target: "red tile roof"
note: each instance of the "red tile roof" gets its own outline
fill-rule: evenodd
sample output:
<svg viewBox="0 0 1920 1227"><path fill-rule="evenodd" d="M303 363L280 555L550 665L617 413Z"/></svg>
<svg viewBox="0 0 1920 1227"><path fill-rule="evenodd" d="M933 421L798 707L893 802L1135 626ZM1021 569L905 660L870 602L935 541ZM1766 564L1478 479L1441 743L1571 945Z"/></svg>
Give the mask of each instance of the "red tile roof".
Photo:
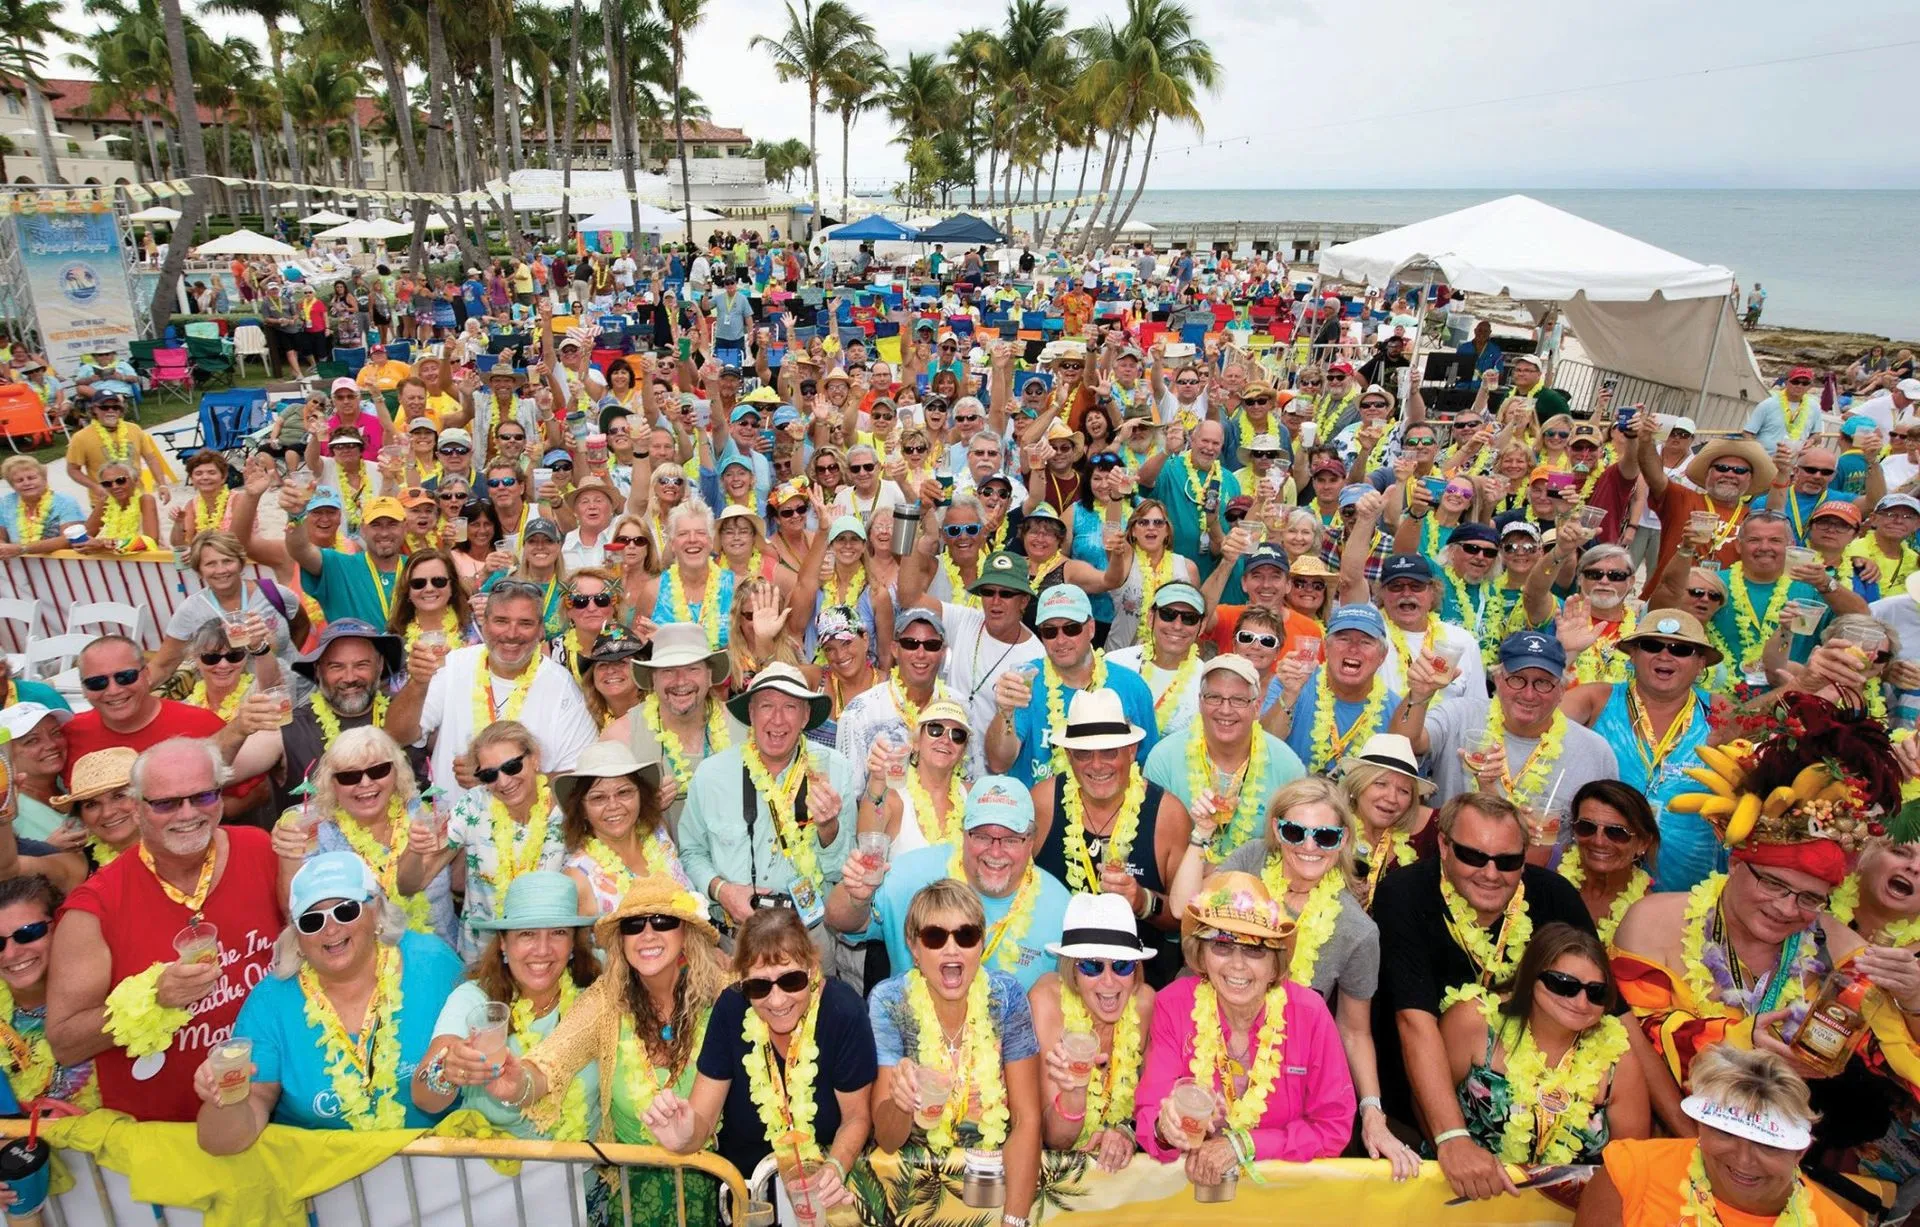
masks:
<svg viewBox="0 0 1920 1227"><path fill-rule="evenodd" d="M126 123L136 123L137 119L118 104L109 107L98 114L91 114L88 109L96 82L88 79L46 78L43 88L49 99L55 121ZM363 127L372 125L382 116L379 104L373 97L363 96L356 99L357 118ZM197 106L198 117L203 124L218 122L219 115L203 102ZM18 79L0 73L0 90L19 90ZM155 112L166 109L155 94Z"/></svg>
<svg viewBox="0 0 1920 1227"><path fill-rule="evenodd" d="M747 144L751 141L743 129L722 127L703 120L690 120L683 125L684 139L690 143L732 143ZM579 131L579 139L586 141L606 141L610 139L610 131L606 124L597 124L590 128ZM675 139L671 130L666 130L652 140L670 142Z"/></svg>

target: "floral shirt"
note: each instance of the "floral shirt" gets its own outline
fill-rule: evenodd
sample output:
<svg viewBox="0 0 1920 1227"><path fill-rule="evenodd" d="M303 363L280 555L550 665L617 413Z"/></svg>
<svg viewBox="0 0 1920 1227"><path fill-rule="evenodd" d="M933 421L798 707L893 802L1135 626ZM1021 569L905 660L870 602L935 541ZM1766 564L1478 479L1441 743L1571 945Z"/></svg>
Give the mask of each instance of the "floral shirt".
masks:
<svg viewBox="0 0 1920 1227"><path fill-rule="evenodd" d="M504 887L497 885L499 859L492 834L490 794L484 789L476 789L464 794L454 806L447 830L447 847L463 849L466 863L465 911L455 943L463 959L471 965L486 943L487 932L473 929L473 922L494 919ZM537 868L559 870L566 860L561 813L556 807L549 817ZM528 837L529 826L518 826L514 834L514 849L519 853Z"/></svg>

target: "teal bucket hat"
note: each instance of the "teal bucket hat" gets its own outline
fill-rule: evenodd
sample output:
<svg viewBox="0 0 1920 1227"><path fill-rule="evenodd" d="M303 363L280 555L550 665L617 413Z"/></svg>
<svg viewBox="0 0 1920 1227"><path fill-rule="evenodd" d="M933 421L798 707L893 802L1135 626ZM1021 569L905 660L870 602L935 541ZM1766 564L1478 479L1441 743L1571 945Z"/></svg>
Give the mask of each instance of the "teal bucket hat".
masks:
<svg viewBox="0 0 1920 1227"><path fill-rule="evenodd" d="M507 889L500 915L493 920L470 920L468 925L477 930L499 931L582 927L594 924L599 916L578 915L578 892L575 882L565 874L554 870L536 870L516 877Z"/></svg>

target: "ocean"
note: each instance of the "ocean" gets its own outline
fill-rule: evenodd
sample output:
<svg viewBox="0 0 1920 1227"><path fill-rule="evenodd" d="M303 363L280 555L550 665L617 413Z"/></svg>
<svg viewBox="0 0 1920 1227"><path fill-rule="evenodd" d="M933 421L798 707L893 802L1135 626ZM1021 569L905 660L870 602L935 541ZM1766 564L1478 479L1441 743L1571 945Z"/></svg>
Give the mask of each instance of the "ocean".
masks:
<svg viewBox="0 0 1920 1227"><path fill-rule="evenodd" d="M1768 294L1763 324L1872 333L1920 343L1920 293L1920 249L1909 238L1920 217L1920 191L1816 190L1513 190L1299 190L1144 191L1132 216L1147 221L1245 220L1250 221L1314 220L1406 224L1519 192L1702 263L1718 263L1733 270L1745 292L1757 279Z"/></svg>

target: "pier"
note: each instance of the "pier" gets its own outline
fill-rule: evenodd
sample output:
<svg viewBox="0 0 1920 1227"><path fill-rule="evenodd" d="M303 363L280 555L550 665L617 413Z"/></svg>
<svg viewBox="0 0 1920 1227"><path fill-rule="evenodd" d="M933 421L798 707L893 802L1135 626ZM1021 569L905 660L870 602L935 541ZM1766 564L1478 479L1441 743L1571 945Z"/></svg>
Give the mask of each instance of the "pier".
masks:
<svg viewBox="0 0 1920 1227"><path fill-rule="evenodd" d="M1154 228L1150 235L1124 233L1116 237L1117 241L1135 241L1150 238L1156 249L1179 248L1243 253L1279 253L1290 265L1313 261L1324 247L1368 237L1395 228L1387 223L1285 220L1281 221L1240 221L1215 221L1149 222Z"/></svg>

